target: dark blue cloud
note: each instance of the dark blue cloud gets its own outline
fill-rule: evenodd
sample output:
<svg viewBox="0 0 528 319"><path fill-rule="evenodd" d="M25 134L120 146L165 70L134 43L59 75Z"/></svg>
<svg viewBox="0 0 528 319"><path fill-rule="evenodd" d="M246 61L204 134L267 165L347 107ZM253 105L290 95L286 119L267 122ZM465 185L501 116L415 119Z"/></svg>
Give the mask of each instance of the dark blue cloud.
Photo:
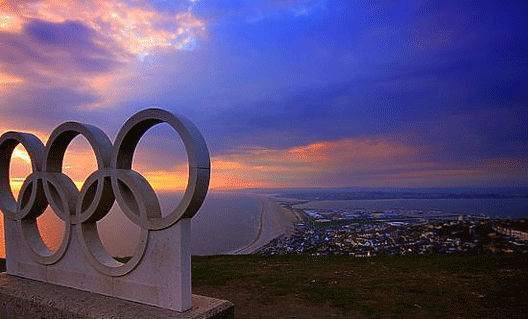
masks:
<svg viewBox="0 0 528 319"><path fill-rule="evenodd" d="M4 68L17 67L17 75L27 78L31 72L36 77L40 76L35 68L44 67L49 68L57 74L74 74L80 72L80 77L85 73L101 73L110 71L122 65L113 52L100 45L105 41L95 41L98 37L96 32L80 23L68 21L61 23L53 23L40 20L32 20L24 27L23 32L14 34L0 32L0 40L3 44L0 53L0 62L4 63Z"/></svg>
<svg viewBox="0 0 528 319"><path fill-rule="evenodd" d="M53 23L40 20L33 20L24 27L25 31L30 37L32 39L38 42L56 47L62 47L81 46L79 47L93 46L92 39L94 36L94 31L86 27L82 23L68 21L61 23Z"/></svg>
<svg viewBox="0 0 528 319"><path fill-rule="evenodd" d="M36 129L49 130L49 125L54 126L64 120L73 120L90 119L93 112L83 112L84 106L100 101L101 97L86 84L92 76L103 75L123 65L108 48L102 46L105 41L99 41L97 33L93 30L80 23L68 21L61 23L53 23L40 20L34 20L27 23L21 33L12 33L0 32L0 42L2 46L0 53L0 64L3 71L22 80L10 90L2 93L0 100L2 107L2 124L10 126L15 123Z"/></svg>
<svg viewBox="0 0 528 319"><path fill-rule="evenodd" d="M12 65L19 65L28 62L33 61L37 63L46 64L50 63L54 60L38 52L40 48L32 46L30 42L29 44L24 38L17 34L4 33L0 32L0 40L3 44L3 50L0 50L0 61Z"/></svg>
<svg viewBox="0 0 528 319"><path fill-rule="evenodd" d="M518 3L498 7L490 1L466 4L452 3L438 7L418 6L407 13L407 8L395 8L380 1L371 7L336 7L326 17L301 23L291 20L268 20L252 26L226 25L217 28L230 51L224 53L243 57L248 60L243 69L233 70L232 89L244 81L256 81L266 88L272 81L281 82L283 78L297 78L278 100L272 96L250 103L241 103L205 117L205 132L214 139L213 148L221 152L244 145L282 148L324 140L360 136L387 136L400 139L411 145L426 150L431 158L454 161L461 158L472 159L518 155L526 151L528 118L526 93L528 64L525 55L528 39ZM216 64L217 72L230 72ZM334 77L317 82L328 75Z"/></svg>
<svg viewBox="0 0 528 319"><path fill-rule="evenodd" d="M33 20L25 26L24 31L34 42L44 46L53 52L61 51L69 53L72 59L72 64L77 67L81 72L104 72L110 70L120 64L110 50L102 47L94 42L97 37L97 33L93 30L78 22L66 21L62 23L52 23L40 20Z"/></svg>
<svg viewBox="0 0 528 319"><path fill-rule="evenodd" d="M169 55L161 55L151 74L146 74L140 85L135 78L129 82L131 86L147 85L151 90L133 92L114 114L116 118L124 119L138 109L151 106L163 107L191 118L203 132L214 155L228 153L234 149L247 146L285 148L314 142L362 136L389 137L421 150L425 160L457 161L520 155L526 151L528 116L526 109L527 95L527 30L524 26L526 8L515 2L507 2L497 6L495 2L407 2L403 4L391 1L328 1L323 10L306 17L283 14L249 23L247 18L254 18L254 5L247 1L205 2L197 3L196 11L220 15L221 11L245 18L219 21L209 26L210 40L193 53L179 52ZM262 7L272 8L271 1Z"/></svg>
<svg viewBox="0 0 528 319"><path fill-rule="evenodd" d="M1 124L5 127L15 127L35 131L51 132L50 128L52 128L65 121L72 120L91 122L95 120L91 112L84 111L80 106L96 102L99 100L99 96L88 93L83 93L70 89L62 87L55 87L47 88L25 86L10 92L3 97L1 107L2 111L1 118ZM98 119L100 122L103 118Z"/></svg>

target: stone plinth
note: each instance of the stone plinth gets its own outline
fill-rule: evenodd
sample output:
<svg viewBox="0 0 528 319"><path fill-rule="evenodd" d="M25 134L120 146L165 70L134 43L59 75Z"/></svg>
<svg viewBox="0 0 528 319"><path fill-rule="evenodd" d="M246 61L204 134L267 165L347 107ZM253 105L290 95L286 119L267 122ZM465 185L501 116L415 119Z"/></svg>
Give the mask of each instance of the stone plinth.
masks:
<svg viewBox="0 0 528 319"><path fill-rule="evenodd" d="M196 295L192 295L192 308L184 313L110 297L98 294L27 279L0 273L0 318L4 319L19 318L45 318L49 319L56 318L83 318L111 318L116 319L120 318L149 319L165 318L198 319L212 318L217 319L234 318L234 305L228 301Z"/></svg>
<svg viewBox="0 0 528 319"><path fill-rule="evenodd" d="M54 129L45 145L33 134L18 132L7 132L0 136L0 209L4 215L6 263L7 274L77 289L182 312L192 309L191 276L191 218L197 213L207 193L210 175L210 157L205 141L197 128L187 118L159 109L145 109L135 114L123 125L113 144L105 133L95 126L76 122L65 122ZM164 216L155 191L145 177L132 169L133 156L140 139L151 127L164 122L172 127L180 136L186 149L189 168L187 186L183 197L173 211ZM131 222L140 227L140 236L135 252L127 262L121 263L107 251L100 237L97 222L106 216L115 202ZM90 174L79 191L73 180L62 171L64 157L68 146L76 136L83 136L92 148L97 162L97 170ZM31 160L32 172L23 182L16 200L13 195L9 174L11 157L17 145L23 145ZM41 236L37 221L48 205L65 226L59 248L53 251L47 246Z"/></svg>

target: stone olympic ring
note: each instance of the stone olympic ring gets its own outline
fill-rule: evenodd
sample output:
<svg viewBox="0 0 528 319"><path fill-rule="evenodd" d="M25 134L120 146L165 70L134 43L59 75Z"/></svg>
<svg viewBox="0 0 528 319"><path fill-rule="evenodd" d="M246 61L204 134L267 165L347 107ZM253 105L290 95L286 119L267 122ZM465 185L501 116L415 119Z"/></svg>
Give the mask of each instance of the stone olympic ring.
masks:
<svg viewBox="0 0 528 319"><path fill-rule="evenodd" d="M0 208L8 219L17 221L17 227L33 260L44 265L50 265L59 261L67 250L74 229L86 256L97 270L110 276L123 276L135 268L144 254L147 244L149 231L161 230L170 227L183 218L192 218L201 206L207 193L210 175L210 161L208 149L202 135L193 123L186 118L161 109L146 109L137 113L127 120L117 135L113 146L107 135L97 127L76 122L66 122L56 127L49 137L46 146L33 134L18 132L7 132L0 137ZM166 216L162 216L159 202L155 193L148 181L140 174L132 170L133 155L139 141L147 130L159 123L167 123L178 133L184 144L187 154L189 171L187 188L178 206ZM96 223L109 212L115 200L128 218L141 228L140 238L134 255L127 263L120 263L107 252L100 239ZM71 179L61 171L66 148L77 135L85 137L94 151L98 169L88 177L79 192ZM47 209L48 203L57 216L65 222L65 231L59 248L53 252L43 243L35 220ZM9 179L10 161L14 148L21 143L31 158L32 172L22 184L17 200L13 197Z"/></svg>

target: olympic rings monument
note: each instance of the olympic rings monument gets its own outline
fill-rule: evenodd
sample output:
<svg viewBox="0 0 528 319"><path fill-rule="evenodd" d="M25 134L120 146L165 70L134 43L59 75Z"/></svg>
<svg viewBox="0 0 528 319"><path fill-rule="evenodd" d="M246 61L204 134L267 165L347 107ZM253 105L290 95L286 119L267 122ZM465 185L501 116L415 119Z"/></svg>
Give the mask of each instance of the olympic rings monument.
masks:
<svg viewBox="0 0 528 319"><path fill-rule="evenodd" d="M38 317L30 311L49 312L45 318L163 318L232 318L235 307L228 301L193 295L191 291L191 219L202 205L207 193L210 175L210 159L206 143L196 126L186 118L161 109L145 109L132 116L119 131L113 144L104 132L95 126L76 122L65 122L54 129L45 145L33 134L7 131L0 138L0 207L4 216L6 263L7 273L0 276L0 317ZM160 123L167 123L180 135L187 153L189 171L187 187L183 197L176 208L166 216L162 216L159 202L153 189L147 180L132 168L133 155L138 143L147 130ZM141 228L140 237L134 254L129 261L122 263L113 258L106 250L99 236L97 224L110 210L115 200L128 219ZM71 179L62 170L63 159L68 145L78 135L84 136L91 146L97 160L97 170L88 177L79 192ZM65 225L63 237L57 250L52 251L43 243L37 224L37 219L49 205ZM32 172L23 183L17 199L13 198L9 178L10 160L15 147L20 144L25 148L31 160ZM54 312L62 314L49 315Z"/></svg>

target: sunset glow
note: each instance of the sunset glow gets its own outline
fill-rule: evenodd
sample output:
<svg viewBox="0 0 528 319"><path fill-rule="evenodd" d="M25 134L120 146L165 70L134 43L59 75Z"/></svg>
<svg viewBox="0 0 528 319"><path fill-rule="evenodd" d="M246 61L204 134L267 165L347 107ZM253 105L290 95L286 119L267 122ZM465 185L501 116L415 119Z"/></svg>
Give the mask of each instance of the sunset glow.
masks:
<svg viewBox="0 0 528 319"><path fill-rule="evenodd" d="M211 152L211 189L278 187L528 187L526 81L528 69L524 49L527 38L523 5L513 2L500 5L486 1L481 3L365 2L331 0L281 1L208 1L108 0L24 1L4 0L0 2L0 132L19 131L35 133L44 143L55 127L68 120L98 125L113 140L125 120L140 109L156 106L187 117L201 130ZM158 192L185 189L188 176L185 151L172 148L175 135L153 129L136 150L134 166ZM93 151L84 141L69 146L62 169L79 187L96 167ZM18 147L12 157L11 185L15 192L28 173L29 157Z"/></svg>
<svg viewBox="0 0 528 319"><path fill-rule="evenodd" d="M12 15L6 12L2 12L0 8L0 30L3 31L12 32L16 32L20 31L22 27L22 23L21 19L14 15Z"/></svg>
<svg viewBox="0 0 528 319"><path fill-rule="evenodd" d="M0 85L15 84L21 83L23 81L22 79L8 74L0 73Z"/></svg>
<svg viewBox="0 0 528 319"><path fill-rule="evenodd" d="M9 6L9 12L0 13L0 29L12 32L19 32L24 25L35 18L54 23L62 23L66 21L79 21L97 32L102 36L100 41L104 43L108 39L117 44L119 48L130 54L137 56L141 58L158 50L174 49L172 50L191 49L196 36L205 30L205 22L196 18L190 11L174 14L156 12L147 1L135 1L132 5L124 1L98 0L91 0L83 1L82 5L76 0L57 1L51 0L44 0L33 2L11 2ZM104 46L112 44L108 43Z"/></svg>

